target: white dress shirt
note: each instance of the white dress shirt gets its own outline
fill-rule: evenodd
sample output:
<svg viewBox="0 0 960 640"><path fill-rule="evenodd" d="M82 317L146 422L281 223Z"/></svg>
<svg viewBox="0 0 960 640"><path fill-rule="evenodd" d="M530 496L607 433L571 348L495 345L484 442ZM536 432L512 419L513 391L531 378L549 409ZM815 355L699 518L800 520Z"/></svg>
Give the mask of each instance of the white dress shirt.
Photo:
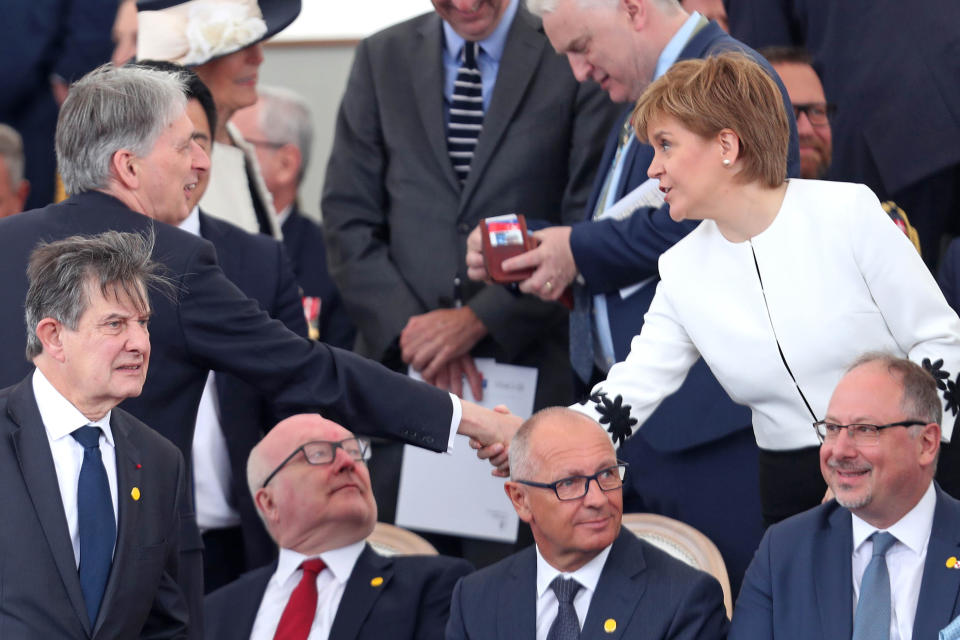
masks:
<svg viewBox="0 0 960 640"><path fill-rule="evenodd" d="M221 428L218 398L215 383L215 374L211 371L208 376L198 409L192 446L193 473L197 524L202 531L238 526L241 522L239 513L233 504L231 494L232 472L226 440ZM179 224L179 228L200 237L199 207L195 206L189 216Z"/></svg>
<svg viewBox="0 0 960 640"><path fill-rule="evenodd" d="M559 603L550 585L558 575L576 580L581 586L574 598L574 605L581 630L605 563L612 545L602 550L597 556L572 573L562 573L547 562L540 553L539 548L536 549L537 573L536 640L546 640L549 630L557 616Z"/></svg>
<svg viewBox="0 0 960 640"><path fill-rule="evenodd" d="M659 258L660 282L638 337L634 337L628 358L612 367L606 380L593 390L621 396L641 425L665 397L677 390L699 356L703 358L732 401L750 407L758 446L768 450L790 450L819 446L810 415L780 358L777 339L785 358L818 419L823 419L831 394L851 361L867 350L885 351L918 362L943 360L943 370L955 377L960 370L960 320L945 300L934 278L905 235L891 222L876 197L866 186L847 183L790 179L779 213L768 228L748 241L736 243L725 239L713 220L706 220ZM594 403L570 407L598 419ZM953 420L943 424L943 441L950 441Z"/></svg>
<svg viewBox="0 0 960 640"><path fill-rule="evenodd" d="M80 427L91 425L101 427L100 448L102 461L105 469L112 498L114 518L116 523L118 505L115 445L110 424L111 411L98 421L93 422L88 419L61 394L37 368L32 376L32 387L50 446L77 567L80 561L80 548L77 498L79 477L84 455L84 447L72 437L71 433Z"/></svg>
<svg viewBox="0 0 960 640"><path fill-rule="evenodd" d="M885 531L893 535L897 540L888 550L885 557L891 586L891 607L890 640L911 640L925 562L936 504L936 493L932 482L915 507ZM852 570L854 589L852 613L856 611L862 579L873 553L873 542L868 538L879 530L851 513L853 539Z"/></svg>
<svg viewBox="0 0 960 640"><path fill-rule="evenodd" d="M316 614L307 640L327 640L329 636L346 584L359 557L365 546L366 542L362 540L351 545L319 554L326 566L316 579L318 596ZM250 640L273 640L283 612L294 590L299 583L303 572L299 567L309 557L281 547L277 567L266 588L250 636Z"/></svg>

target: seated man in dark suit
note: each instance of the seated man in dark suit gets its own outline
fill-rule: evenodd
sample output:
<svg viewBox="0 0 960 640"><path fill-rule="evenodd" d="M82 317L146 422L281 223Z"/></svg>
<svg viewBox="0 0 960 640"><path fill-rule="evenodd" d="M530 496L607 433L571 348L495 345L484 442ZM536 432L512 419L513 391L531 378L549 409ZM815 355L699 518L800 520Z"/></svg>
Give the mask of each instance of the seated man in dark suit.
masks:
<svg viewBox="0 0 960 640"><path fill-rule="evenodd" d="M5 638L105 639L110 638L187 638L187 606L177 584L180 501L186 493L185 463L175 446L118 406L121 400L141 394L152 352L147 324L152 313L147 290L165 282L156 275L157 265L151 259L152 237L111 232L94 237L74 237L41 246L31 253L26 301L27 356L37 368L19 383L0 392L0 511L0 635Z"/></svg>
<svg viewBox="0 0 960 640"><path fill-rule="evenodd" d="M274 565L258 569L208 596L205 603L208 640L295 638L303 640L379 640L386 637L394 640L442 638L454 583L472 569L464 560L432 556L382 557L364 542L375 526L377 511L365 462L368 443L337 424L314 414L301 414L277 424L251 453L247 469L248 486L267 529L280 547L279 559Z"/></svg>
<svg viewBox="0 0 960 640"><path fill-rule="evenodd" d="M621 529L623 476L626 465L617 461L612 443L603 429L591 419L563 407L539 411L518 430L510 445L511 479L504 487L520 518L531 526L536 545L462 579L455 587L446 640L531 638L554 640L590 638L616 633L620 638L709 640L723 637L728 623L718 581Z"/></svg>
<svg viewBox="0 0 960 640"><path fill-rule="evenodd" d="M356 330L344 307L340 294L329 274L322 226L300 211L298 193L309 162L313 138L313 126L310 106L303 97L286 89L260 85L257 103L236 113L230 121L241 133L246 141L254 146L265 183L272 196L283 235L283 242L291 259L298 284L302 292L304 309L309 325L310 337L344 349L353 349Z"/></svg>
<svg viewBox="0 0 960 640"><path fill-rule="evenodd" d="M933 639L960 611L960 571L956 571L960 525L960 503L943 492L933 480L939 454L941 407L935 378L915 363L884 354L866 354L851 367L835 389L824 420L815 425L821 440L821 471L836 499L770 527L747 571L734 613L730 639L878 638Z"/></svg>

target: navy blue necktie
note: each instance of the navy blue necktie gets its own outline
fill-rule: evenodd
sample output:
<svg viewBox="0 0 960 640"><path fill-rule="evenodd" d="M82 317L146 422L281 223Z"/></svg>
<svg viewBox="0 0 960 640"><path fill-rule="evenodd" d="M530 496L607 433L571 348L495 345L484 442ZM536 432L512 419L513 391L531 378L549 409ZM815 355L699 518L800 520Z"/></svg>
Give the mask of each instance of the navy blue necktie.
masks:
<svg viewBox="0 0 960 640"><path fill-rule="evenodd" d="M99 445L100 427L83 426L70 434L84 447L84 455L79 477L77 499L80 548L79 577L91 627L94 628L111 568L113 551L116 537L116 525L110 488Z"/></svg>
<svg viewBox="0 0 960 640"><path fill-rule="evenodd" d="M449 111L448 140L448 153L459 181L463 185L469 173L474 152L482 129L483 117L482 78L477 63L477 57L480 51L478 43L466 41L463 48L462 63L458 70Z"/></svg>
<svg viewBox="0 0 960 640"><path fill-rule="evenodd" d="M566 579L559 575L551 582L550 587L554 592L558 601L558 614L548 632L547 640L580 640L580 626L576 610L573 601L576 594L583 585L572 579Z"/></svg>

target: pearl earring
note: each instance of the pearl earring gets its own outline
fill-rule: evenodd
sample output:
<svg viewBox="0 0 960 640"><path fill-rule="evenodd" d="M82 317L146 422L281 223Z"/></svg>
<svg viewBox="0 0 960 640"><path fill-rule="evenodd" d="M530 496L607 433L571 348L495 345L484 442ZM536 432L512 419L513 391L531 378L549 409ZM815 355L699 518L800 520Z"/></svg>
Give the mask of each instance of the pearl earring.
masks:
<svg viewBox="0 0 960 640"><path fill-rule="evenodd" d="M731 164L731 160L728 158L724 158L722 161L723 166L725 167L729 167Z"/></svg>

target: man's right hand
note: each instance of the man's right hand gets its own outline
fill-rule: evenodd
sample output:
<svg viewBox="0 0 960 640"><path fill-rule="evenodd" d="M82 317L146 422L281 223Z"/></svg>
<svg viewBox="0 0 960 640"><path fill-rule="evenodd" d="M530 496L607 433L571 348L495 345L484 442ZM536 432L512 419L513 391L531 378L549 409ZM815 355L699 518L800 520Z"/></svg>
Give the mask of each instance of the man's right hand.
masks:
<svg viewBox="0 0 960 640"><path fill-rule="evenodd" d="M478 458L488 460L495 468L491 474L500 477L509 477L509 463L508 450L510 441L523 422L521 418L510 413L506 407L498 406L493 411L467 401L463 401L461 421L457 432L471 438L471 447L477 450Z"/></svg>

